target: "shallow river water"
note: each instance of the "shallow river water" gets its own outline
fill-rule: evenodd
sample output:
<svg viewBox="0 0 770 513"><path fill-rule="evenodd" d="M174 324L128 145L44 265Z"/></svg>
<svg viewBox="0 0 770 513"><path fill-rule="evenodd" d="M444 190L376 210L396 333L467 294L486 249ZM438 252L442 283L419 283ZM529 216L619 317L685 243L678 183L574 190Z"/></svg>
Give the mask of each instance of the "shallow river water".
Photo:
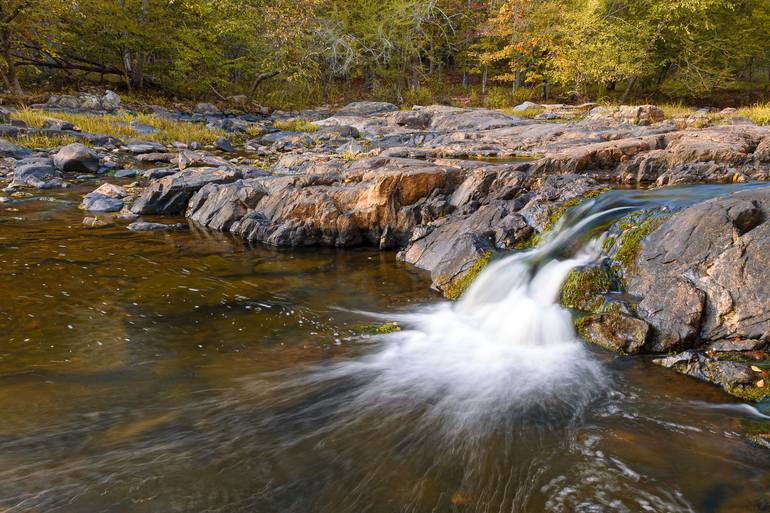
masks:
<svg viewBox="0 0 770 513"><path fill-rule="evenodd" d="M428 289L430 279L419 271L396 262L395 254L368 250L323 250L283 251L248 246L225 235L198 230L134 234L123 227L83 228L77 190L0 206L0 511L7 512L476 512L588 512L621 511L770 512L770 452L746 442L743 433L770 429L770 407L744 405L711 386L654 366L643 358L622 358L578 342L567 350L508 352L452 328L441 314L451 308ZM362 324L398 318L406 331L392 335L363 335ZM420 330L450 330L445 345ZM505 322L517 323L516 311Z"/></svg>

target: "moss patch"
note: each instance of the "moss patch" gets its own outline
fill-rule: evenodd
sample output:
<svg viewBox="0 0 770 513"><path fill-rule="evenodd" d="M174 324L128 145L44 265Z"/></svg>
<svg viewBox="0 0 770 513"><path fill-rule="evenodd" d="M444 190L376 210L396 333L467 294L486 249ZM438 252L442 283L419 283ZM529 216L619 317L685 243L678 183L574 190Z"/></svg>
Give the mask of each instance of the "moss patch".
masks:
<svg viewBox="0 0 770 513"><path fill-rule="evenodd" d="M491 259L492 253L490 252L485 252L482 256L477 259L473 266L456 279L448 286L443 290L444 294L448 299L457 300L475 279L482 270L487 266Z"/></svg>
<svg viewBox="0 0 770 513"><path fill-rule="evenodd" d="M395 322L389 322L387 323L375 323L358 325L353 328L355 332L362 334L376 335L381 334L386 334L401 331L401 328L399 324Z"/></svg>
<svg viewBox="0 0 770 513"><path fill-rule="evenodd" d="M625 228L623 224L620 225L623 231L617 240L617 250L614 255L613 258L621 267L626 273L634 270L636 259L641 249L642 241L662 224L665 219L663 216L656 216L647 218L634 226ZM628 224L628 221L623 222Z"/></svg>
<svg viewBox="0 0 770 513"><path fill-rule="evenodd" d="M728 393L743 400L753 402L760 402L770 397L770 385L766 384L763 388L753 387L740 387L742 386L726 387L725 389Z"/></svg>
<svg viewBox="0 0 770 513"><path fill-rule="evenodd" d="M560 296L560 303L566 307L595 313L604 302L603 295L611 290L613 281L609 271L604 266L596 266L580 269L573 269L567 277L561 289Z"/></svg>

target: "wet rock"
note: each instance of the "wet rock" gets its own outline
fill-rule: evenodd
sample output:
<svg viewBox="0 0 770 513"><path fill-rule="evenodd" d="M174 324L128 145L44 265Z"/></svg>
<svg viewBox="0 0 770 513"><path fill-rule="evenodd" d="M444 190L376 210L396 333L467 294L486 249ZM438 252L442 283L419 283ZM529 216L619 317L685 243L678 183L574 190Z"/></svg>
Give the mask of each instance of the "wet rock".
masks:
<svg viewBox="0 0 770 513"><path fill-rule="evenodd" d="M751 362L733 358L729 354L710 356L704 353L693 350L689 350L678 354L653 360L653 362L664 367L673 369L680 373L721 386L727 392L747 400L761 400L766 397L770 396L770 385L765 385L766 372L751 364Z"/></svg>
<svg viewBox="0 0 770 513"><path fill-rule="evenodd" d="M96 172L99 168L99 157L95 152L80 143L72 143L61 148L53 157L53 164L60 170L67 172Z"/></svg>
<svg viewBox="0 0 770 513"><path fill-rule="evenodd" d="M650 328L647 322L619 312L610 312L602 314L584 317L578 321L577 326L581 337L593 343L619 353L626 354L632 354L640 352L646 343Z"/></svg>
<svg viewBox="0 0 770 513"><path fill-rule="evenodd" d="M638 306L640 316L654 327L649 348L653 351L668 351L672 349L694 347L703 343L733 338L759 340L770 340L770 290L766 285L770 280L770 254L765 249L770 246L770 188L744 191L693 206L672 217L647 238L636 261L637 272L628 279L628 292L643 298Z"/></svg>
<svg viewBox="0 0 770 513"><path fill-rule="evenodd" d="M132 178L136 176L142 172L137 169L121 169L114 172L113 176L116 178Z"/></svg>
<svg viewBox="0 0 770 513"><path fill-rule="evenodd" d="M184 211L188 201L197 190L210 183L230 183L242 177L240 170L209 168L196 168L178 172L154 182L144 190L131 206L131 211L136 214L176 214Z"/></svg>
<svg viewBox="0 0 770 513"><path fill-rule="evenodd" d="M117 197L108 196L97 192L93 192L84 196L81 206L84 210L94 212L116 212L121 210L124 206L124 201Z"/></svg>
<svg viewBox="0 0 770 513"><path fill-rule="evenodd" d="M183 230L188 228L188 225L181 223L169 224L149 222L134 222L126 226L128 230L141 232L142 231L151 231L174 230Z"/></svg>
<svg viewBox="0 0 770 513"><path fill-rule="evenodd" d="M13 180L10 185L12 187L20 187L53 188L61 186L61 172L55 168L51 159L45 158L29 158L17 161L13 173Z"/></svg>

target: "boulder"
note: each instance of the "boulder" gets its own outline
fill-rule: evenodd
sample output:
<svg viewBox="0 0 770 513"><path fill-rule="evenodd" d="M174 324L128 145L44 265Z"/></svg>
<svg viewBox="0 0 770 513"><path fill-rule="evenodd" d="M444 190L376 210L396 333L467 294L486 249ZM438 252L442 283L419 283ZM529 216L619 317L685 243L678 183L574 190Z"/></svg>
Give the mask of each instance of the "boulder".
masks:
<svg viewBox="0 0 770 513"><path fill-rule="evenodd" d="M109 196L97 192L93 192L84 196L81 206L84 210L94 212L116 212L121 210L124 206L124 202L121 198Z"/></svg>
<svg viewBox="0 0 770 513"><path fill-rule="evenodd" d="M400 110L397 106L391 103L371 101L363 101L361 102L354 102L347 105L338 112L337 111L336 116L369 116L391 112Z"/></svg>
<svg viewBox="0 0 770 513"><path fill-rule="evenodd" d="M47 130L52 130L56 131L69 130L74 130L75 128L74 124L70 123L70 122L54 118L45 118L42 129Z"/></svg>
<svg viewBox="0 0 770 513"><path fill-rule="evenodd" d="M144 190L134 202L131 208L132 212L139 215L148 214L176 214L184 211L188 201L194 193L206 185L212 183L229 183L241 178L241 171L232 169L202 168L196 168L178 172L154 182Z"/></svg>
<svg viewBox="0 0 770 513"><path fill-rule="evenodd" d="M47 158L28 158L16 162L13 173L13 180L10 185L12 187L25 187L48 188L61 186L61 172L55 168L52 161Z"/></svg>
<svg viewBox="0 0 770 513"><path fill-rule="evenodd" d="M237 150L233 146L228 139L224 137L219 137L214 143L215 148L226 153L235 153Z"/></svg>
<svg viewBox="0 0 770 513"><path fill-rule="evenodd" d="M647 322L619 312L609 312L607 313L584 317L577 322L579 333L584 339L603 347L622 354L631 354L640 352L646 343L650 328Z"/></svg>
<svg viewBox="0 0 770 513"><path fill-rule="evenodd" d="M96 172L99 168L99 158L97 154L82 144L80 143L72 143L61 148L53 157L53 164L60 170L66 172Z"/></svg>
<svg viewBox="0 0 770 513"><path fill-rule="evenodd" d="M209 115L221 115L222 113L220 109L216 106L210 103L198 103L195 108L195 112L200 114Z"/></svg>
<svg viewBox="0 0 770 513"><path fill-rule="evenodd" d="M673 216L647 238L636 260L636 270L628 279L628 292L641 298L638 308L639 315L653 326L648 349L657 352L694 347L710 342L733 339L770 340L770 287L770 254L767 250L770 245L770 187L740 192L698 204Z"/></svg>
<svg viewBox="0 0 770 513"><path fill-rule="evenodd" d="M121 100L119 96L115 93L113 91L107 90L105 94L101 98L100 102L102 109L108 112L113 112L120 108L121 104Z"/></svg>
<svg viewBox="0 0 770 513"><path fill-rule="evenodd" d="M512 108L511 110L516 113L526 111L532 109L538 108L539 106L538 104L530 101L526 101Z"/></svg>

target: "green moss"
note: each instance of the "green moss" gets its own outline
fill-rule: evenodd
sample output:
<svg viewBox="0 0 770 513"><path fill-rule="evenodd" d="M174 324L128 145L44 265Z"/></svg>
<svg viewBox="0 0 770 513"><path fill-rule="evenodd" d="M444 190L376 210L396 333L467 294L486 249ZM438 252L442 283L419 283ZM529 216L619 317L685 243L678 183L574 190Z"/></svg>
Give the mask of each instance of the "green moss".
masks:
<svg viewBox="0 0 770 513"><path fill-rule="evenodd" d="M477 259L473 266L464 273L457 279L452 282L449 286L444 289L444 295L449 299L454 300L458 299L478 275L486 266L490 262L492 254L491 252L485 252L482 256Z"/></svg>
<svg viewBox="0 0 770 513"><path fill-rule="evenodd" d="M296 132L316 132L321 128L314 123L301 119L290 119L288 120L278 120L273 123L274 127L280 130Z"/></svg>
<svg viewBox="0 0 770 513"><path fill-rule="evenodd" d="M770 397L770 386L766 385L762 388L752 386L744 387L739 386L729 387L725 387L725 390L730 394L743 400L753 402L760 402Z"/></svg>
<svg viewBox="0 0 770 513"><path fill-rule="evenodd" d="M621 267L625 272L629 272L633 270L635 266L635 261L641 249L641 245L643 240L663 223L665 218L662 216L649 217L640 223L627 228L621 223L620 228L623 232L619 237L617 241L617 250L613 258ZM625 221L622 223L629 223L629 221Z"/></svg>
<svg viewBox="0 0 770 513"><path fill-rule="evenodd" d="M401 330L401 327L395 322L389 322L387 323L379 323L363 324L354 326L353 330L357 333L374 335L379 334L385 334L397 332Z"/></svg>
<svg viewBox="0 0 770 513"><path fill-rule="evenodd" d="M614 284L609 271L603 265L581 269L573 269L567 277L561 289L560 296L560 303L566 307L585 311L594 312L598 310L604 302L603 294L609 292Z"/></svg>

